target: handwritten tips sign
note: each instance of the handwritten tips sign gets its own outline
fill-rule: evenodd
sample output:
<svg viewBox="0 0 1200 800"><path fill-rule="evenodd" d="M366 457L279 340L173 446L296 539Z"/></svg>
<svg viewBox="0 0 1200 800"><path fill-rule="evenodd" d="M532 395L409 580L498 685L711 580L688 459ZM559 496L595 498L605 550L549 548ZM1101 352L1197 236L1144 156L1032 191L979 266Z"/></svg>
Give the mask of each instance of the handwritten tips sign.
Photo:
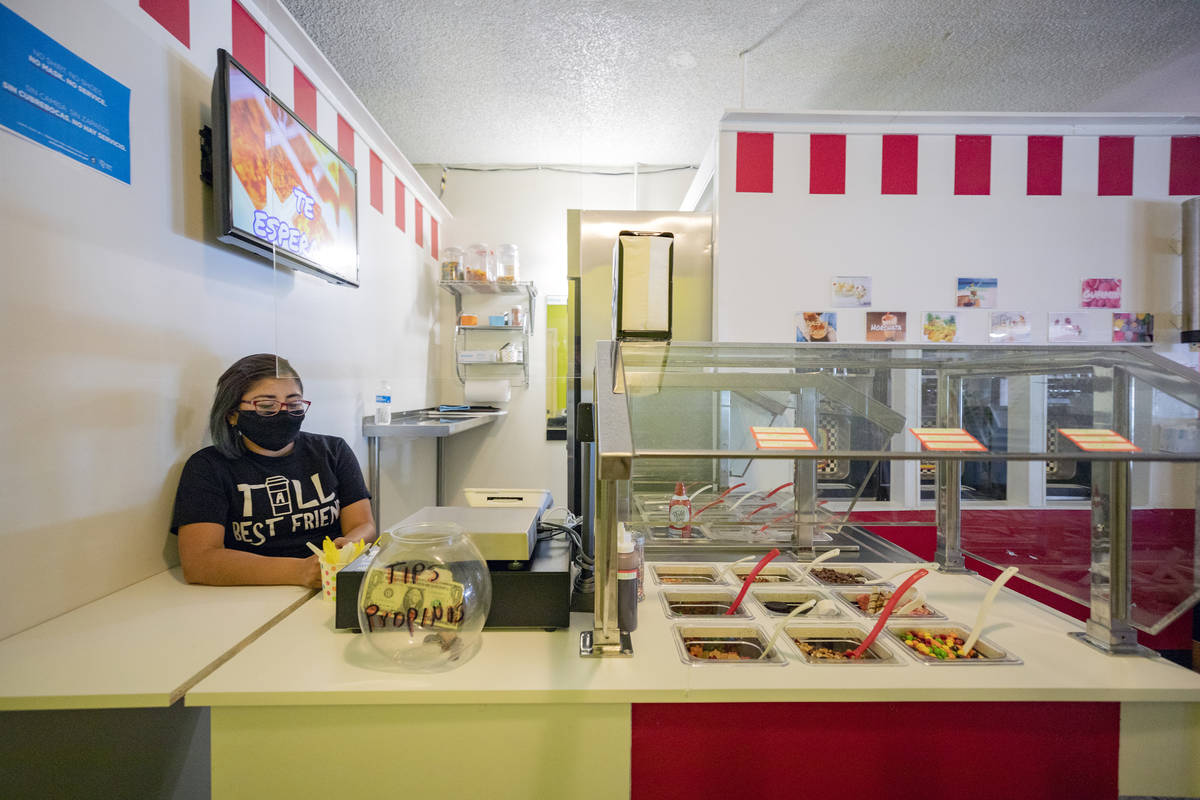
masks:
<svg viewBox="0 0 1200 800"><path fill-rule="evenodd" d="M126 183L130 183L129 122L130 90L65 48L5 6L0 4L0 124L21 136L65 155Z"/></svg>

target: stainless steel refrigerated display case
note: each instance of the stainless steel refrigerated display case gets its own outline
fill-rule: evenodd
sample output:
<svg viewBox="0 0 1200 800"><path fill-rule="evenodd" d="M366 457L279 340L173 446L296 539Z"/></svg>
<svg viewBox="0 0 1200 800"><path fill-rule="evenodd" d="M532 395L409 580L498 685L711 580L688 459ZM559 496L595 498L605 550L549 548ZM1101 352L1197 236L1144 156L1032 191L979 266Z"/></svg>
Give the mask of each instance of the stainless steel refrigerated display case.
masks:
<svg viewBox="0 0 1200 800"><path fill-rule="evenodd" d="M1089 607L1084 641L1111 654L1138 654L1137 630L1156 634L1198 602L1196 519L1200 375L1141 346L814 345L658 342L599 342L596 349L594 510L596 586L593 629L584 633L580 651L592 656L622 653L616 608L616 543L620 524L644 536L649 553L677 560L716 561L777 548L800 563L833 546L849 551L879 538L865 532L852 515L868 484L886 469L888 509L920 509L922 470L935 473L931 512L936 518L936 561L943 572L964 572L966 554L999 568L1019 564L1023 579ZM972 412L971 397L986 397L998 413L987 415L987 435L971 436L978 448L928 449L915 435L931 428L972 430L982 416ZM665 506L681 475L712 475L710 487L691 482L693 523L686 536L667 527ZM1003 501L977 505L965 474L984 464L1002 464ZM1082 394L1071 403L1096 434L1065 426L1051 432L1055 393L1067 379ZM1046 491L1064 460L1090 481L1090 497L1065 501ZM819 478L833 462L857 483L851 495L825 495ZM812 444L764 450L762 436L804 428ZM846 420L855 437L812 435L832 415Z"/></svg>

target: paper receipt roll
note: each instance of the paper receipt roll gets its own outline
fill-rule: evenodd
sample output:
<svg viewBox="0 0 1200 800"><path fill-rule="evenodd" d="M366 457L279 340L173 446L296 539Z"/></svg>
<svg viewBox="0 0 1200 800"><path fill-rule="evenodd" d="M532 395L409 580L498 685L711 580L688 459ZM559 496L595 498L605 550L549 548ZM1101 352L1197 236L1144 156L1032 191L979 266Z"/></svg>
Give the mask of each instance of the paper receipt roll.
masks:
<svg viewBox="0 0 1200 800"><path fill-rule="evenodd" d="M468 379L465 383L464 392L465 402L474 405L479 405L493 403L505 403L510 400L511 392L511 385L509 380L503 379Z"/></svg>

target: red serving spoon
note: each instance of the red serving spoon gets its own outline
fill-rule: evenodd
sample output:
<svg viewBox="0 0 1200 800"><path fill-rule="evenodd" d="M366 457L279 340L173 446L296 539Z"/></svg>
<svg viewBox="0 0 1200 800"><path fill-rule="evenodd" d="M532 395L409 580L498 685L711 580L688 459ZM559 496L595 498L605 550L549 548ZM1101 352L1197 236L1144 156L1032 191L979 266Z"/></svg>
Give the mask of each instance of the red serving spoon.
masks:
<svg viewBox="0 0 1200 800"><path fill-rule="evenodd" d="M867 650L877 637L896 605L909 588L930 573L925 569L919 569L901 584L891 596L884 606L874 627L859 646L847 654L847 659L857 659Z"/></svg>
<svg viewBox="0 0 1200 800"><path fill-rule="evenodd" d="M713 501L703 507L691 516L694 519L710 508L723 502L724 498L732 491L745 485L745 482L731 486L727 489Z"/></svg>
<svg viewBox="0 0 1200 800"><path fill-rule="evenodd" d="M725 614L730 615L734 614L742 601L749 587L762 569L774 558L780 554L779 548L774 548L764 556L748 574L737 597Z"/></svg>

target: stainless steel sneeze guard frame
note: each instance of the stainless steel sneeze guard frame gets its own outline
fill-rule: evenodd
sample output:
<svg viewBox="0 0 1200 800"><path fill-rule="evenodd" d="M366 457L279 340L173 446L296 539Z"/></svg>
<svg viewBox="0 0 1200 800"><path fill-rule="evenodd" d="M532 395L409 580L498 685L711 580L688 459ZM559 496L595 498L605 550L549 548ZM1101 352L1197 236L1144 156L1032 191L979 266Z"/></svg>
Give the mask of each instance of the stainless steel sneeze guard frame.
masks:
<svg viewBox="0 0 1200 800"><path fill-rule="evenodd" d="M589 655L629 655L616 622L616 547L618 523L631 522L634 489L665 491L688 465L701 465L690 473L718 476L709 484L736 486L727 466L735 458L762 465L788 461L793 495L791 554L802 562L814 557L814 531L840 532L848 523L818 506L817 463L831 459L856 460L878 463L919 461L935 469L936 559L943 572L965 572L961 489L964 464L990 462L1031 465L1068 458L1091 465L1091 539L1089 619L1081 639L1111 654L1137 654L1136 629L1156 632L1200 600L1195 567L1188 596L1162 618L1136 624L1131 616L1132 464L1146 470L1198 464L1200 453L1160 447L1158 400L1186 409L1191 420L1200 409L1200 375L1141 346L1042 346L875 344L810 345L659 342L598 342L596 352L596 506L595 513L596 599ZM1033 407L1042 402L1041 416L1018 405L1006 406L1002 442L981 452L924 450L904 428L922 427L919 410L898 397L923 376L936 378L936 427L964 428L964 400L972 381L1004 379ZM1045 380L1066 373L1092 376L1092 426L1111 430L1138 446L1137 452L1051 450L1044 433ZM775 426L817 429L817 412L832 405L873 431L869 449L813 436L818 450L751 450L741 425L754 414ZM690 431L678 421L694 407L697 429L712 421L712 429ZM1175 506L1196 506L1197 482L1193 476L1191 496ZM716 544L688 541L688 549ZM875 382L868 392L861 387L873 375ZM1029 426L1030 419L1044 421L1040 429ZM1194 542L1189 556L1194 563L1198 552Z"/></svg>

